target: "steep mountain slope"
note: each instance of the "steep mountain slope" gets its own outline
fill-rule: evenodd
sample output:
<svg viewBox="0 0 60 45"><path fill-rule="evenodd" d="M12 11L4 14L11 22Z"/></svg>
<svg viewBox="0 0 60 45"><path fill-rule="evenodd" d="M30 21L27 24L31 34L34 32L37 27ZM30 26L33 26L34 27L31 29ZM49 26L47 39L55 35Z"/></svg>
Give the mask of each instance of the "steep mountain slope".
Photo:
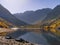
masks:
<svg viewBox="0 0 60 45"><path fill-rule="evenodd" d="M51 12L52 9L48 8L43 9L34 11L27 11L23 13L18 14L20 13L14 14L14 16L15 16L19 19L24 21L25 22L30 24L34 24L38 22L38 21L42 21L47 15L47 13Z"/></svg>
<svg viewBox="0 0 60 45"><path fill-rule="evenodd" d="M0 28L9 28L15 26L13 25L0 17Z"/></svg>
<svg viewBox="0 0 60 45"><path fill-rule="evenodd" d="M60 17L60 5L59 5L55 7L47 16L43 21L51 20L56 18Z"/></svg>
<svg viewBox="0 0 60 45"><path fill-rule="evenodd" d="M3 20L4 19L9 22L13 24L14 25L18 26L22 25L26 25L26 23L20 20L19 20L15 17L6 9L0 4L0 16Z"/></svg>

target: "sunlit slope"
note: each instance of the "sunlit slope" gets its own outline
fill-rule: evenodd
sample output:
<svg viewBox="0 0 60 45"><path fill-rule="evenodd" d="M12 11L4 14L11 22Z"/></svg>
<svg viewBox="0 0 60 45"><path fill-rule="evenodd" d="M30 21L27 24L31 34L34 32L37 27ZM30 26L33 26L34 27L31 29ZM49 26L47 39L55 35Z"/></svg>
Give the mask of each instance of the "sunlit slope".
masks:
<svg viewBox="0 0 60 45"><path fill-rule="evenodd" d="M59 36L60 36L60 18L57 19L53 22L51 23L50 27L50 31Z"/></svg>
<svg viewBox="0 0 60 45"><path fill-rule="evenodd" d="M42 27L45 31L50 32L59 37L60 37L60 17L57 17L57 19L55 19L49 23L42 26Z"/></svg>
<svg viewBox="0 0 60 45"><path fill-rule="evenodd" d="M0 19L0 28L7 28L14 27L14 25L1 18Z"/></svg>
<svg viewBox="0 0 60 45"><path fill-rule="evenodd" d="M54 33L56 33L60 35L59 32L60 34L60 5L56 6L50 13L49 12L46 18L42 21L42 26L46 31L50 31Z"/></svg>
<svg viewBox="0 0 60 45"><path fill-rule="evenodd" d="M11 27L15 27L15 25L14 25L9 22L8 22L5 20L1 18L0 19L0 36L4 36L8 33L11 33L15 31L15 30L10 29Z"/></svg>

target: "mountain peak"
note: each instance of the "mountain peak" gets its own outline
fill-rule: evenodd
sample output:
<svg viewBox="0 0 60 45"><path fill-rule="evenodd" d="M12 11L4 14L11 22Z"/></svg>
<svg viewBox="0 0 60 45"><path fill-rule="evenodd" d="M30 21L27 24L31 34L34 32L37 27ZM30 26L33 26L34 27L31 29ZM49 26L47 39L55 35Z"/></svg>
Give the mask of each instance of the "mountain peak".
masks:
<svg viewBox="0 0 60 45"><path fill-rule="evenodd" d="M60 5L55 6L58 7L60 7Z"/></svg>
<svg viewBox="0 0 60 45"><path fill-rule="evenodd" d="M1 5L0 3L0 8L5 8Z"/></svg>
<svg viewBox="0 0 60 45"><path fill-rule="evenodd" d="M56 8L60 9L60 5L58 5L53 9L57 9Z"/></svg>
<svg viewBox="0 0 60 45"><path fill-rule="evenodd" d="M1 3L0 6L2 6Z"/></svg>
<svg viewBox="0 0 60 45"><path fill-rule="evenodd" d="M50 20L55 19L60 16L60 5L58 5L49 13L48 13L47 17L42 21L46 21Z"/></svg>

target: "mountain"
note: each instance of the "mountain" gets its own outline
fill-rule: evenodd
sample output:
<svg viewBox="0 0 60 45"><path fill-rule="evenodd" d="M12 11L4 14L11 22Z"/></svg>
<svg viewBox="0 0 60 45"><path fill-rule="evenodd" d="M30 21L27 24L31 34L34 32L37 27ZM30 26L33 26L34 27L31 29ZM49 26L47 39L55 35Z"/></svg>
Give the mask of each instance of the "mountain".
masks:
<svg viewBox="0 0 60 45"><path fill-rule="evenodd" d="M47 16L43 21L43 22L46 21L58 18L59 16L60 18L60 5L56 6L50 13L49 12Z"/></svg>
<svg viewBox="0 0 60 45"><path fill-rule="evenodd" d="M27 23L32 24L36 24L36 23L41 21L46 17L49 12L51 12L52 9L48 8L44 8L46 9L41 9L34 11L27 11L23 13L20 13L14 14L14 16L21 20L22 20Z"/></svg>
<svg viewBox="0 0 60 45"><path fill-rule="evenodd" d="M15 26L13 25L0 17L0 28L7 28Z"/></svg>
<svg viewBox="0 0 60 45"><path fill-rule="evenodd" d="M13 24L14 25L19 26L23 25L27 25L28 24L18 19L14 16L5 8L0 4L0 17L5 20Z"/></svg>

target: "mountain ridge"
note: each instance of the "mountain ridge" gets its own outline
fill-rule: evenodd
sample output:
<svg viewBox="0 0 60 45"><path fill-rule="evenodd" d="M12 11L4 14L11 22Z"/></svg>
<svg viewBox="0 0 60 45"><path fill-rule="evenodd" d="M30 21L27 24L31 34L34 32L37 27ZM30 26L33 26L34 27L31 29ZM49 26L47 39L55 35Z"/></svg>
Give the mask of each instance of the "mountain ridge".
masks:
<svg viewBox="0 0 60 45"><path fill-rule="evenodd" d="M45 9L41 9L34 11L27 11L23 13L20 13L14 14L14 16L21 20L22 20L27 23L32 24L34 24L44 19L47 15L47 13L48 13L53 9L47 8L43 8Z"/></svg>
<svg viewBox="0 0 60 45"><path fill-rule="evenodd" d="M49 13L48 13L47 17L42 21L44 22L45 21L52 20L58 17L60 17L60 5L58 5Z"/></svg>

